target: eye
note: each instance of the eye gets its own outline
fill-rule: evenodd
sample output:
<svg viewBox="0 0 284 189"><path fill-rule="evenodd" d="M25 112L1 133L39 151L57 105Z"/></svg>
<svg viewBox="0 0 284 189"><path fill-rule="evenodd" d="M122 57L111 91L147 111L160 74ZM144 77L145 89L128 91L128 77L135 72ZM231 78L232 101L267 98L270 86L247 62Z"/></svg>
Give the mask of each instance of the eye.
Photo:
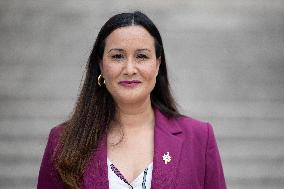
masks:
<svg viewBox="0 0 284 189"><path fill-rule="evenodd" d="M148 56L144 54L138 54L137 57L138 59L142 59L143 60L148 59Z"/></svg>
<svg viewBox="0 0 284 189"><path fill-rule="evenodd" d="M111 58L115 60L124 58L125 57L121 54L114 54L116 55L112 55Z"/></svg>

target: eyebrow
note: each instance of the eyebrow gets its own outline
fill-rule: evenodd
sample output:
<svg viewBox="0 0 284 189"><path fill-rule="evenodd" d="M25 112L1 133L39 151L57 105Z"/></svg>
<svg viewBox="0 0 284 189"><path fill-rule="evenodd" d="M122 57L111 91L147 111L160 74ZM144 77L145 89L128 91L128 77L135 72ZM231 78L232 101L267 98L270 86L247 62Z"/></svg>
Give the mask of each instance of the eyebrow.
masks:
<svg viewBox="0 0 284 189"><path fill-rule="evenodd" d="M142 49L138 49L137 51L147 51L151 52L152 51L146 48Z"/></svg>
<svg viewBox="0 0 284 189"><path fill-rule="evenodd" d="M125 49L117 48L112 48L114 49L110 49L108 52L108 53L114 50L116 50L120 52L123 52L124 50ZM151 52L152 51L146 48L142 48L144 49L139 49L135 51L147 51Z"/></svg>
<svg viewBox="0 0 284 189"><path fill-rule="evenodd" d="M114 48L112 49L111 49L107 52L109 53L111 51L116 50L121 52L125 50L118 48Z"/></svg>

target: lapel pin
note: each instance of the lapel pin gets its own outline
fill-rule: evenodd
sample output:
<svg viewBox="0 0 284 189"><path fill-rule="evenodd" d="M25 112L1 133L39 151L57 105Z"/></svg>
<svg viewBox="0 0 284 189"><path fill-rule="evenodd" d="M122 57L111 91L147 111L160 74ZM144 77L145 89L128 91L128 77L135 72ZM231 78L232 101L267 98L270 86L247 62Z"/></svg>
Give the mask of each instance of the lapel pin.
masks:
<svg viewBox="0 0 284 189"><path fill-rule="evenodd" d="M170 157L169 152L166 153L168 154L164 154L163 157L163 161L165 161L165 164L169 163L171 160L171 155Z"/></svg>

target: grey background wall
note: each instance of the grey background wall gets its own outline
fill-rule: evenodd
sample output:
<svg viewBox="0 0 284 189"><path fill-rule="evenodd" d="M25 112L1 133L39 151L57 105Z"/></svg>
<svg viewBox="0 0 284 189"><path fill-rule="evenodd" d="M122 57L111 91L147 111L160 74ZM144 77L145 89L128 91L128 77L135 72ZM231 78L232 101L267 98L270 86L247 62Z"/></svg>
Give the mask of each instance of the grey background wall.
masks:
<svg viewBox="0 0 284 189"><path fill-rule="evenodd" d="M139 1L83 1L67 0L63 1L1 0L0 5L0 188L7 189L18 188L25 189L36 188L37 176L43 152L50 129L66 118L73 108L88 56L99 29L110 16L119 12L138 9L144 11L157 25L163 37L172 87L183 112L192 117L211 122L214 128L221 154L228 187L232 189L277 189L284 188L284 130L283 126L284 112L284 0L241 0L237 1L213 0Z"/></svg>

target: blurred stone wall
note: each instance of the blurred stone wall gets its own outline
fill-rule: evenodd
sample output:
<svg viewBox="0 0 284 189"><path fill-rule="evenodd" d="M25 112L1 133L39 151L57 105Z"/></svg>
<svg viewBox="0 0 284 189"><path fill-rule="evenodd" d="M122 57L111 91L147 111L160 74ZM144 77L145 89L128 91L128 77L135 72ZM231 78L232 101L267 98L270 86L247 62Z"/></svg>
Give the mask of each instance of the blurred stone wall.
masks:
<svg viewBox="0 0 284 189"><path fill-rule="evenodd" d="M160 30L164 43L172 88L183 112L192 117L208 121L213 125L222 157L228 189L277 189L284 188L284 130L283 126L284 114L284 0L250 0L230 1L220 0L132 1L84 1L66 0L62 1L0 0L0 189L20 188L25 189L35 188L40 164L49 131L54 126L62 122L72 110L84 72L84 67L99 29L106 20L114 14L125 11L140 10L146 13L156 24Z"/></svg>

